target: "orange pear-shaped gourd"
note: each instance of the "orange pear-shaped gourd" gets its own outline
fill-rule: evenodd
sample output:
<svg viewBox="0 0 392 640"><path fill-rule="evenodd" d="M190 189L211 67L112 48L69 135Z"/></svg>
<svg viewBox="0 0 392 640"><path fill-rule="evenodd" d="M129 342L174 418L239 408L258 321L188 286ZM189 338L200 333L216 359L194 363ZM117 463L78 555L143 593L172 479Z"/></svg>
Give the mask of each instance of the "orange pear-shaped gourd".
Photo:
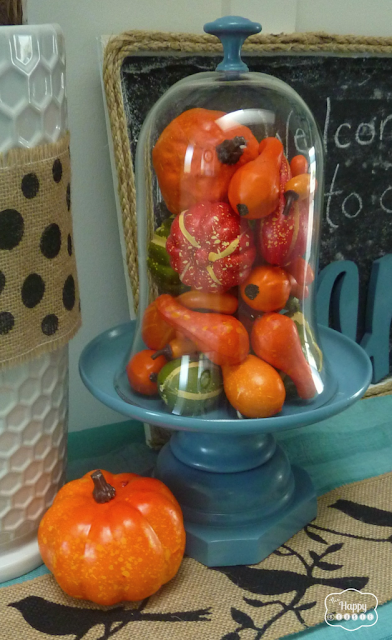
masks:
<svg viewBox="0 0 392 640"><path fill-rule="evenodd" d="M191 310L180 304L175 298L168 294L162 294L155 301L158 310L164 320L196 345L197 350L202 352L214 363L218 365L229 364L238 364L244 361L249 352L249 336L241 322L232 316L218 313L203 313Z"/></svg>
<svg viewBox="0 0 392 640"><path fill-rule="evenodd" d="M255 354L277 369L282 371L290 377L295 385L299 396L303 399L312 399L317 392L310 367L303 354L299 335L294 320L282 314L272 312L265 314L254 322L251 337L251 344Z"/></svg>
<svg viewBox="0 0 392 640"><path fill-rule="evenodd" d="M255 159L245 164L236 171L229 184L228 196L231 207L242 217L249 219L256 219L264 217L276 210L279 201L280 185L280 169L283 156L283 145L277 138L269 137L261 141L259 148L260 155Z"/></svg>

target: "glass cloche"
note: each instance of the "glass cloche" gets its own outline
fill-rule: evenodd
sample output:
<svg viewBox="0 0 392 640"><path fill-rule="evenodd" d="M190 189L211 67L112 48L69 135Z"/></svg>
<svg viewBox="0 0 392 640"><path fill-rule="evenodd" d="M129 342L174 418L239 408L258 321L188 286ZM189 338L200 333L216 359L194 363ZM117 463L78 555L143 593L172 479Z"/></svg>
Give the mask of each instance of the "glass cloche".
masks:
<svg viewBox="0 0 392 640"><path fill-rule="evenodd" d="M201 416L208 420L260 419L302 411L304 406L319 407L334 395L335 385L322 352L315 317L315 278L317 272L321 213L323 197L323 147L315 119L301 97L288 84L268 75L250 72L240 57L240 49L247 36L259 32L262 26L240 17L225 17L205 26L205 31L221 38L225 55L215 72L197 73L173 85L152 108L142 127L136 154L136 176L140 294L137 331L132 348L116 378L114 386L123 399L134 405L187 417Z"/></svg>

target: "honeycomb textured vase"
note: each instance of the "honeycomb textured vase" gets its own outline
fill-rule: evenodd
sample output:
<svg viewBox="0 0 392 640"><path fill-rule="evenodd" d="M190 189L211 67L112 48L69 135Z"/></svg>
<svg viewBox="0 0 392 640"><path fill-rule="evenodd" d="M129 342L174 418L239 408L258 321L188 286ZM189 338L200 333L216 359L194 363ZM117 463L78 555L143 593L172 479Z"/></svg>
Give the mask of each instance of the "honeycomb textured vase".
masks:
<svg viewBox="0 0 392 640"><path fill-rule="evenodd" d="M0 551L19 538L25 538L37 531L40 520L64 481L65 469L67 411L68 403L68 363L67 350L61 349L35 359L24 365L0 373Z"/></svg>
<svg viewBox="0 0 392 640"><path fill-rule="evenodd" d="M68 414L68 346L51 353L47 353L24 364L0 372L0 582L17 577L41 564L36 535L40 520L65 479L67 422ZM0 152L5 154L12 148L31 148L56 141L68 131L65 71L65 51L63 34L58 26L49 24L7 27L0 27Z"/></svg>
<svg viewBox="0 0 392 640"><path fill-rule="evenodd" d="M38 145L57 141L67 128L67 109L65 85L65 61L64 40L61 30L55 25L39 25L22 27L0 27L0 152L7 152L10 148L21 147L30 148Z"/></svg>

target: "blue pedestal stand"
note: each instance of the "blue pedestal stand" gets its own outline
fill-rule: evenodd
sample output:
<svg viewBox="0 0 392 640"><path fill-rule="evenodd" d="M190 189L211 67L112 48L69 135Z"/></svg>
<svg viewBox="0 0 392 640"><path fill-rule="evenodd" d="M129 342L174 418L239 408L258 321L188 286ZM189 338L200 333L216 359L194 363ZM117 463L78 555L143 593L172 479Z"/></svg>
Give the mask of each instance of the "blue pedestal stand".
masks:
<svg viewBox="0 0 392 640"><path fill-rule="evenodd" d="M116 391L114 384L115 377L132 342L135 324L131 322L103 333L87 345L80 358L80 374L88 389L106 405L126 415L154 425L170 428L176 431L159 454L155 474L172 490L183 510L187 539L186 554L208 566L219 566L258 563L314 518L317 513L316 493L308 474L302 469L291 465L285 453L276 443L272 433L318 422L342 411L362 396L370 381L372 372L370 361L364 351L352 341L335 331L320 327L321 346L327 355L332 378L337 383L321 401L304 406L286 406L281 415L263 419L234 419L216 412L209 417L186 418L163 411L161 404L151 399L151 405L139 406L130 399L126 383Z"/></svg>

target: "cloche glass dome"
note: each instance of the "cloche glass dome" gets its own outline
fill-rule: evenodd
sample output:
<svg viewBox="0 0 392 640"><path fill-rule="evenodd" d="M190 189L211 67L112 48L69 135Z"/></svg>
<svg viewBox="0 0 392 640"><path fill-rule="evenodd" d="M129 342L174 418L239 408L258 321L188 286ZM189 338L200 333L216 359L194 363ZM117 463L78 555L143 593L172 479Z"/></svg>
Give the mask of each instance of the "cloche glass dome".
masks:
<svg viewBox="0 0 392 640"><path fill-rule="evenodd" d="M336 389L320 346L315 316L315 290L323 193L323 147L314 117L301 97L288 84L268 75L250 72L239 56L243 41L262 27L241 17L225 17L205 26L205 31L219 36L224 45L224 59L215 72L194 74L172 86L153 107L143 125L137 147L136 170L140 296L136 337L114 383L118 392L127 402L158 411L183 415L186 420L198 415L210 420L259 419L301 411L305 406L317 407L328 401Z"/></svg>

